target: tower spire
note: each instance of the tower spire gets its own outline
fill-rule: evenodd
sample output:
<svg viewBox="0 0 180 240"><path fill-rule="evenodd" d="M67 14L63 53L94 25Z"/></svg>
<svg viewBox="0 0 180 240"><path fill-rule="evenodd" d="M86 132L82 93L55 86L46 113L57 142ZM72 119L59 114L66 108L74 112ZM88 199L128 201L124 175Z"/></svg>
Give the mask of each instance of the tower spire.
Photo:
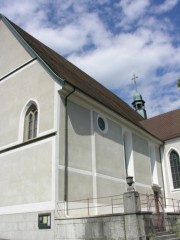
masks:
<svg viewBox="0 0 180 240"><path fill-rule="evenodd" d="M135 81L134 82L136 92L135 93L133 97L133 101L132 104L136 112L137 112L145 119L147 119L147 115L145 107L145 102L142 97L142 96L137 90L137 85L136 80L138 77L134 74L133 73L133 78L131 80Z"/></svg>
<svg viewBox="0 0 180 240"><path fill-rule="evenodd" d="M136 93L137 91L137 86L136 79L139 77L137 76L134 74L133 73L133 78L131 80L135 81L134 82Z"/></svg>

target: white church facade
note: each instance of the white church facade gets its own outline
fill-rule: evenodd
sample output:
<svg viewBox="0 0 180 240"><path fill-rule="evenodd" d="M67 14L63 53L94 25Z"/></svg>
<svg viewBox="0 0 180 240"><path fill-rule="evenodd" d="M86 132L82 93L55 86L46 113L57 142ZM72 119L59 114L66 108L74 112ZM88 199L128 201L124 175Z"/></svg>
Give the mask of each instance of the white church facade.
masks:
<svg viewBox="0 0 180 240"><path fill-rule="evenodd" d="M58 217L58 202L63 205L64 217L68 215L67 206L74 201L90 199L90 204L95 214L99 214L98 206L107 203L103 197L121 195L127 190L126 177L133 176L135 182L133 187L141 194L158 194L167 199L166 206L168 212L168 199L180 199L180 110L173 111L147 120L143 100L140 94L135 95L133 104L135 110L89 76L49 48L31 36L1 14L0 16L0 123L0 238L13 239L18 239L18 233L17 228L28 228L29 234L35 229L40 239L51 239L54 233L53 228L54 219ZM10 235L6 232L15 226ZM50 229L48 233L40 227Z"/></svg>

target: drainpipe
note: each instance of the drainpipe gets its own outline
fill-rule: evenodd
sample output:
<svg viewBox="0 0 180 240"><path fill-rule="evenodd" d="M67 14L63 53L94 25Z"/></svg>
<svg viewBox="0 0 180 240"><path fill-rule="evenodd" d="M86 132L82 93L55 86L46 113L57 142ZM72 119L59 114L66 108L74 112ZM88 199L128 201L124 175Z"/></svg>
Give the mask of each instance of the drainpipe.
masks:
<svg viewBox="0 0 180 240"><path fill-rule="evenodd" d="M75 87L65 98L65 168L64 175L65 173L64 184L64 194L65 210L65 215L68 216L68 205L67 207L68 201L68 112L67 107L68 99L75 91Z"/></svg>
<svg viewBox="0 0 180 240"><path fill-rule="evenodd" d="M164 175L162 163L162 159L164 156L163 152L164 150L164 144L160 146L159 149L161 163L161 167L162 177L163 186L164 192L164 197L165 201L164 199L165 208L166 206L166 191L165 187L166 189L164 181Z"/></svg>

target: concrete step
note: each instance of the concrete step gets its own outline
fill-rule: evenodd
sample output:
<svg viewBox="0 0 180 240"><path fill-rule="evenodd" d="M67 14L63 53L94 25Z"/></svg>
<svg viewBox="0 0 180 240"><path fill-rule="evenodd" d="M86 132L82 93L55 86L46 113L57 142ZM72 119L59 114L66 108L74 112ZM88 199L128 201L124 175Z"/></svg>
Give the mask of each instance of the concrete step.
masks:
<svg viewBox="0 0 180 240"><path fill-rule="evenodd" d="M161 232L157 232L156 234L156 238L155 236L154 240L180 240L180 237L179 237L174 233L163 231Z"/></svg>

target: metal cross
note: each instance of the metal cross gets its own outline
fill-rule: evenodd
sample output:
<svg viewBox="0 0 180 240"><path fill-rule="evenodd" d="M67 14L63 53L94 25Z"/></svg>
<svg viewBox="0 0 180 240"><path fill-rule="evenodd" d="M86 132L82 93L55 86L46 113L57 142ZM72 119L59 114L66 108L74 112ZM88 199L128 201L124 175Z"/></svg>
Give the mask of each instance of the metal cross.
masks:
<svg viewBox="0 0 180 240"><path fill-rule="evenodd" d="M136 79L139 77L137 76L134 74L133 73L133 78L130 80L133 80L135 85L136 93L137 91L137 86Z"/></svg>

